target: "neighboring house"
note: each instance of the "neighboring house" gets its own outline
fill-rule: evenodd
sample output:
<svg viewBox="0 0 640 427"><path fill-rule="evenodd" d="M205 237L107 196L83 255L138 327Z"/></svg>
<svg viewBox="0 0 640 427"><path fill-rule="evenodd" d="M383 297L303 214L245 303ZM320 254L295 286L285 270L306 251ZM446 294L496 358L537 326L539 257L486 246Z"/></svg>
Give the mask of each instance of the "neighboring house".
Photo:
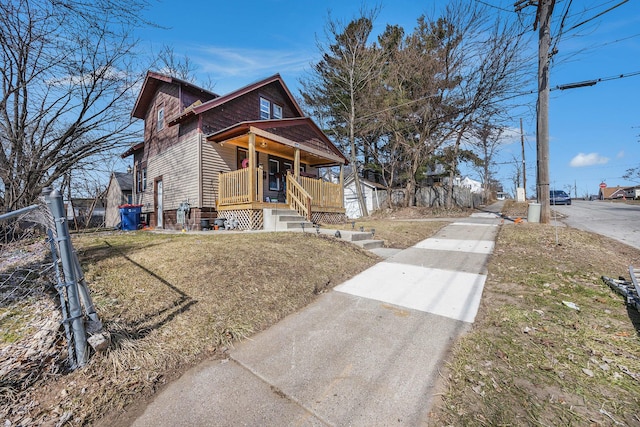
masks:
<svg viewBox="0 0 640 427"><path fill-rule="evenodd" d="M386 189L383 185L361 178L359 180L366 207L369 214L375 210L380 209L387 197ZM344 182L344 202L347 218L358 218L362 217L362 213L358 199L356 189L355 180L353 175L349 175Z"/></svg>
<svg viewBox="0 0 640 427"><path fill-rule="evenodd" d="M483 192L483 187L481 182L472 179L467 176L458 181L457 185L463 188L468 188L472 193L476 193L478 194Z"/></svg>
<svg viewBox="0 0 640 427"><path fill-rule="evenodd" d="M625 188L619 186L615 187L609 187L601 188L599 192L599 200L605 200L620 199L625 197Z"/></svg>
<svg viewBox="0 0 640 427"><path fill-rule="evenodd" d="M342 183L330 183L318 178L320 168L346 165L347 159L311 119L305 116L282 79L278 74L221 96L179 79L151 71L147 74L131 116L144 120L144 140L130 148L122 157L133 156L134 179L133 202L142 205L142 212L149 226L161 228L177 228L178 208L188 206L187 224L193 228L201 225L200 219L235 218L241 229L262 229L266 211L287 205L315 222L336 222L344 219Z"/></svg>
<svg viewBox="0 0 640 427"><path fill-rule="evenodd" d="M119 205L130 204L133 202L133 173L121 172L113 172L111 175L108 187L107 186L105 205L106 203L105 216L105 227L117 227L121 222Z"/></svg>
<svg viewBox="0 0 640 427"><path fill-rule="evenodd" d="M625 190L625 197L628 199L639 199L640 197L640 186L635 186L631 187L626 187Z"/></svg>

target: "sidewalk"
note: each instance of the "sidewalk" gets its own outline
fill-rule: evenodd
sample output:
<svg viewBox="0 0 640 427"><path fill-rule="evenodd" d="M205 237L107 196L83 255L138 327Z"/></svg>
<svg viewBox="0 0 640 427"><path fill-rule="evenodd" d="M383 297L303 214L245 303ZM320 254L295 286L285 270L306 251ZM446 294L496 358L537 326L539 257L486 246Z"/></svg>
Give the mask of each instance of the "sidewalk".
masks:
<svg viewBox="0 0 640 427"><path fill-rule="evenodd" d="M192 369L161 392L132 425L138 426L321 426L426 425L440 367L451 345L470 327L476 316L486 277L486 261L493 248L500 217L492 212L474 214L452 223L433 236L382 261L323 295L306 308L240 344L230 352L228 359L207 361Z"/></svg>

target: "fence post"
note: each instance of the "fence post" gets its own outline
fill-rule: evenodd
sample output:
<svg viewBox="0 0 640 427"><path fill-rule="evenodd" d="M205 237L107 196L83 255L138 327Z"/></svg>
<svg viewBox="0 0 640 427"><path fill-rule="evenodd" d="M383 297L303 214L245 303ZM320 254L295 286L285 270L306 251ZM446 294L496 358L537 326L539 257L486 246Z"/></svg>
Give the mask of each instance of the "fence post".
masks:
<svg viewBox="0 0 640 427"><path fill-rule="evenodd" d="M69 319L67 302L64 290L64 284L60 272L59 259L58 257L54 234L52 230L48 228L47 231L52 257L53 264L56 278L56 285L55 287L58 292L61 307L62 317L62 323L64 327L68 350L69 358L71 365L75 365L75 359L73 345L73 340L68 319Z"/></svg>
<svg viewBox="0 0 640 427"><path fill-rule="evenodd" d="M42 193L45 197L45 201L52 213L55 225L58 245L63 269L64 281L64 285L67 289L67 295L69 307L69 316L68 320L71 324L75 349L76 361L72 365L72 369L86 365L88 355L87 348L87 338L79 295L76 277L76 269L73 258L73 253L62 197L59 191L45 188Z"/></svg>

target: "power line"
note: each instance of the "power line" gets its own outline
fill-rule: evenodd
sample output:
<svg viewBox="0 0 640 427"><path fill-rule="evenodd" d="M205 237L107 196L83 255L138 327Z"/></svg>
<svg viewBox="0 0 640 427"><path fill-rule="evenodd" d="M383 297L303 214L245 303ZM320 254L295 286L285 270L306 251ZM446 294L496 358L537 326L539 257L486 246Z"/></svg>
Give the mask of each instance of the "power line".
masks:
<svg viewBox="0 0 640 427"><path fill-rule="evenodd" d="M596 85L597 83L607 81L618 79L626 78L635 76L640 75L640 71L634 72L612 76L595 79L572 83L554 86L556 87L549 90L563 90Z"/></svg>
<svg viewBox="0 0 640 427"><path fill-rule="evenodd" d="M563 14L558 32L558 34L554 42L553 47L551 50L551 55L555 55L556 52L557 54L557 46L563 34L563 31L566 19L573 0L569 0L565 8L565 10Z"/></svg>
<svg viewBox="0 0 640 427"><path fill-rule="evenodd" d="M498 6L491 4L482 0L475 0L476 2L484 5L498 10L507 12L511 13L515 11L508 9Z"/></svg>
<svg viewBox="0 0 640 427"><path fill-rule="evenodd" d="M573 26L566 31L570 31L603 15L626 3L630 0L624 0L619 3L594 16L583 21Z"/></svg>

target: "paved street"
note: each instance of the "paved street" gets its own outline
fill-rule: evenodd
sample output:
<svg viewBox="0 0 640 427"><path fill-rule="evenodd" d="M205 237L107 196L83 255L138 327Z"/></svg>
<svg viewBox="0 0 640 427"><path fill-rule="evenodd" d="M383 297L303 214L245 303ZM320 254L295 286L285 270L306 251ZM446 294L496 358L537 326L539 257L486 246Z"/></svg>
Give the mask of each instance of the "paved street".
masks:
<svg viewBox="0 0 640 427"><path fill-rule="evenodd" d="M640 205L625 204L621 202L601 201L592 201L574 200L570 206L552 206L552 210L555 210L565 216L561 221L572 227L604 235L640 249ZM552 213L552 222L554 217Z"/></svg>

